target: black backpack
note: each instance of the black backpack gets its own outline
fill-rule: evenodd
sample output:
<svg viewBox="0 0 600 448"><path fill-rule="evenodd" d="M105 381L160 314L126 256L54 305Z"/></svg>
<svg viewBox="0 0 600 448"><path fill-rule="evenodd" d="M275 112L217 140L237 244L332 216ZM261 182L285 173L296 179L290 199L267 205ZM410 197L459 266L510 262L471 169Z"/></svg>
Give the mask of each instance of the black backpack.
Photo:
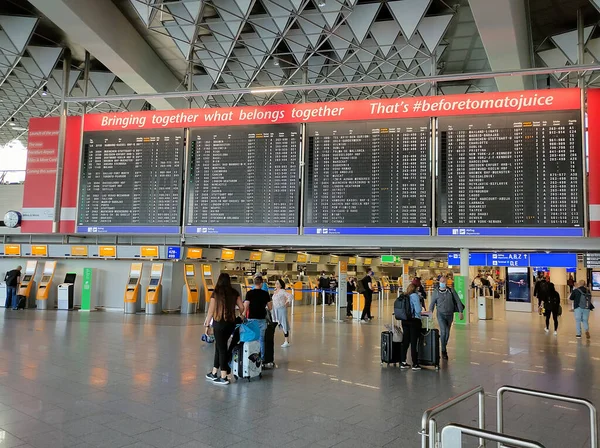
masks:
<svg viewBox="0 0 600 448"><path fill-rule="evenodd" d="M365 277L357 282L356 289L357 292L361 294L364 294L366 291L365 285L364 283Z"/></svg>
<svg viewBox="0 0 600 448"><path fill-rule="evenodd" d="M410 298L408 295L400 293L394 304L394 315L397 320L406 321L411 319L414 317L411 304Z"/></svg>
<svg viewBox="0 0 600 448"><path fill-rule="evenodd" d="M20 272L16 270L12 270L7 272L4 279L8 287L9 286L16 286L17 282L16 281L20 274Z"/></svg>

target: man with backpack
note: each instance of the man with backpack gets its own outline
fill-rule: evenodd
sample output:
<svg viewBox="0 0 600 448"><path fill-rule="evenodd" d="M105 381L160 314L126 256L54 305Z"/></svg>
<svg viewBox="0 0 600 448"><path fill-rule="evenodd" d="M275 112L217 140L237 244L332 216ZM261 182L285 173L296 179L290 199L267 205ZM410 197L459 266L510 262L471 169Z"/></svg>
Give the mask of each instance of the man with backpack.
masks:
<svg viewBox="0 0 600 448"><path fill-rule="evenodd" d="M11 304L13 309L17 308L18 301L17 296L17 290L20 283L21 272L22 268L21 266L17 266L17 268L6 273L4 280L6 283L6 295L5 308L10 310Z"/></svg>
<svg viewBox="0 0 600 448"><path fill-rule="evenodd" d="M543 272L538 272L538 279L535 284L534 291L534 296L538 298L538 313L542 316L542 306L548 299L550 290L549 283L544 276Z"/></svg>
<svg viewBox="0 0 600 448"><path fill-rule="evenodd" d="M578 283L578 288L574 289L570 297L574 304L574 311L576 326L576 338L581 339L581 328L582 322L587 339L590 339L589 326L589 314L594 308L591 293L587 287L584 279Z"/></svg>
<svg viewBox="0 0 600 448"><path fill-rule="evenodd" d="M449 339L450 331L454 318L454 313L459 311L461 321L463 317L464 306L457 293L447 285L447 280L444 276L439 279L439 286L433 292L432 299L429 309L431 314L437 305L437 314L440 331L441 346L443 359L448 361L447 344Z"/></svg>

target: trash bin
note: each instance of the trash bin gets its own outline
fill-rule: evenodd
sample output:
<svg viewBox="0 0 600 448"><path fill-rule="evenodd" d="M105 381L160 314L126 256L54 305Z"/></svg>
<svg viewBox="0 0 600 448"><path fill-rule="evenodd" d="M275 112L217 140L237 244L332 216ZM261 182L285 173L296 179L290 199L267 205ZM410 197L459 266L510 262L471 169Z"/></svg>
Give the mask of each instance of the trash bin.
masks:
<svg viewBox="0 0 600 448"><path fill-rule="evenodd" d="M479 320L489 320L493 319L493 297L480 296L478 299L478 316Z"/></svg>

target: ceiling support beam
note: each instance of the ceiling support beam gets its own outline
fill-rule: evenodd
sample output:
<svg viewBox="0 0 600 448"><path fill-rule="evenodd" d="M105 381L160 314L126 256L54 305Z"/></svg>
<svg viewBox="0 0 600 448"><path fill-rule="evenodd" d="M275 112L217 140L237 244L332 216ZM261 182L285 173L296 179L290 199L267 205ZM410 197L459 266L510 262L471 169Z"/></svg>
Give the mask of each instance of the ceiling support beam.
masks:
<svg viewBox="0 0 600 448"><path fill-rule="evenodd" d="M531 68L531 49L526 11L525 0L468 0L492 70L493 71ZM512 78L495 78L499 91L525 90L533 88L533 80L529 77L516 77Z"/></svg>
<svg viewBox="0 0 600 448"><path fill-rule="evenodd" d="M141 94L151 94L176 90L181 83L127 19L111 1L87 0L31 0L31 3L75 41L80 44L119 78L135 91ZM157 109L184 108L187 103L183 98L168 99L155 97L148 100Z"/></svg>

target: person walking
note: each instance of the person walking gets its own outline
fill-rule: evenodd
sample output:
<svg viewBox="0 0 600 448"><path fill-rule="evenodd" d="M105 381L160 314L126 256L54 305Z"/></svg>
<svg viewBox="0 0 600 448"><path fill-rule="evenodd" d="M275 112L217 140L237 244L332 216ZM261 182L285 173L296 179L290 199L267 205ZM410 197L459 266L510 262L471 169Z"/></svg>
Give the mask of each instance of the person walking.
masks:
<svg viewBox="0 0 600 448"><path fill-rule="evenodd" d="M353 310L353 301L354 293L357 289L356 282L355 278L351 277L349 277L347 283L347 300L346 317L352 318L353 316L352 312Z"/></svg>
<svg viewBox="0 0 600 448"><path fill-rule="evenodd" d="M545 332L548 333L549 329L550 317L553 316L554 326L554 335L557 335L558 325L558 317L560 313L560 295L556 290L554 284L550 282L548 285L548 293L543 303L544 309L544 313L546 321L545 328Z"/></svg>
<svg viewBox="0 0 600 448"><path fill-rule="evenodd" d="M545 277L543 272L539 271L538 274L538 278L535 284L534 289L534 295L538 300L538 313L542 316L542 306L547 298L549 293L548 282Z"/></svg>
<svg viewBox="0 0 600 448"><path fill-rule="evenodd" d="M590 339L589 324L589 316L594 307L590 290L588 289L584 280L578 281L578 286L569 297L573 302L576 327L576 338L582 338L581 328L582 324L587 339Z"/></svg>
<svg viewBox="0 0 600 448"><path fill-rule="evenodd" d="M572 293L574 288L575 282L573 275L573 274L570 273L567 282L568 287L569 285L569 292Z"/></svg>
<svg viewBox="0 0 600 448"><path fill-rule="evenodd" d="M421 319L421 300L417 290L417 285L413 282L411 282L404 294L408 295L410 299L411 317L407 320L403 320L402 323L403 336L401 345L400 368L404 370L411 368L407 361L407 357L409 346L411 350L412 369L415 371L421 370L418 361L418 342L421 335L421 330L422 326Z"/></svg>
<svg viewBox="0 0 600 448"><path fill-rule="evenodd" d="M209 307L204 325L208 329L212 325L215 342L215 351L213 368L206 376L207 379L212 381L218 385L228 385L230 381L229 378L231 371L229 364L229 360L228 340L235 330L236 320L236 305L240 312L240 315L244 316L244 305L238 292L232 286L229 274L225 273L221 273L217 281L217 283L210 300Z"/></svg>
<svg viewBox="0 0 600 448"><path fill-rule="evenodd" d="M454 313L458 311L462 321L463 316L464 306L457 294L453 289L448 286L446 276L441 276L439 283L438 288L433 291L432 299L429 310L432 314L437 305L437 316L440 329L440 333L442 356L443 360L448 360L447 346L450 334L450 330L454 319Z"/></svg>
<svg viewBox="0 0 600 448"><path fill-rule="evenodd" d="M286 348L290 346L289 337L290 327L289 325L287 308L291 306L293 298L291 294L285 289L285 283L282 279L278 279L275 283L275 291L272 298L273 304L273 321L278 323L284 334L285 341L281 346L282 348Z"/></svg>
<svg viewBox="0 0 600 448"><path fill-rule="evenodd" d="M246 297L244 303L248 320L258 322L260 329L260 337L261 355L264 360L265 350L265 338L267 310L272 310L272 305L271 298L268 292L263 289L263 281L262 277L256 277L254 281L254 288L246 294Z"/></svg>
<svg viewBox="0 0 600 448"><path fill-rule="evenodd" d="M363 294L365 302L361 317L361 323L365 323L373 319L371 312L371 306L374 287L374 273L372 269L369 269L366 276L361 280L364 290Z"/></svg>
<svg viewBox="0 0 600 448"><path fill-rule="evenodd" d="M12 308L17 309L18 302L17 293L18 287L20 283L21 277L21 273L22 267L17 265L17 268L6 273L4 280L6 283L6 293L5 308L8 309Z"/></svg>

